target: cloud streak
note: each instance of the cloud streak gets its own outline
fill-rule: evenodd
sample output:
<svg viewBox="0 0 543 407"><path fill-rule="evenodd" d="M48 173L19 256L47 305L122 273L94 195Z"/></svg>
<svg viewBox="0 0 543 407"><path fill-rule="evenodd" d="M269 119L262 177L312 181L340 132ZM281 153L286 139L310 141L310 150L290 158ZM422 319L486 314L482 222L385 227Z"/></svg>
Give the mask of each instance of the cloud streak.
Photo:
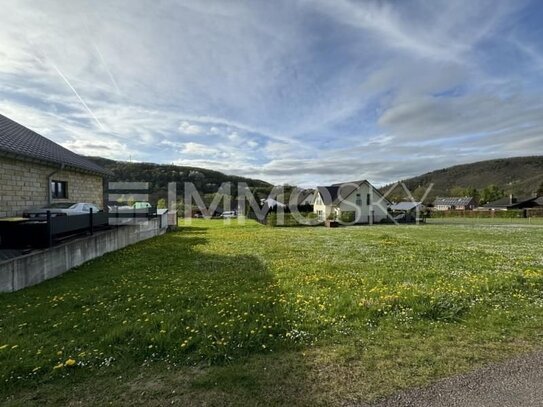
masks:
<svg viewBox="0 0 543 407"><path fill-rule="evenodd" d="M55 71L71 90L85 109L91 116L102 131L107 131L103 125L98 118L83 99L76 90L70 82L57 66L53 63L50 63Z"/></svg>
<svg viewBox="0 0 543 407"><path fill-rule="evenodd" d="M537 34L543 9L536 1L503 2L431 1L418 0L395 2L339 0L333 3L323 0L249 4L234 2L186 0L183 4L122 1L90 4L82 0L71 2L68 8L57 2L39 3L22 0L16 4L7 1L0 19L0 112L81 153L147 161L209 167L216 170L278 182L312 184L361 178L384 183L439 167L486 158L531 154L542 147L543 80L541 66L543 43Z"/></svg>

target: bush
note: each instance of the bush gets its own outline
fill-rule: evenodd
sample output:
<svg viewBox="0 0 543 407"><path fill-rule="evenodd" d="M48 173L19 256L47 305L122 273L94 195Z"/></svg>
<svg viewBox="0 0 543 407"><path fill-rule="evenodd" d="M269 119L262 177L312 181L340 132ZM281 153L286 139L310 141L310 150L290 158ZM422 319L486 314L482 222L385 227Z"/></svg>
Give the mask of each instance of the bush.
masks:
<svg viewBox="0 0 543 407"><path fill-rule="evenodd" d="M279 222L280 217L277 216L277 213L269 213L266 219L267 220L266 225L274 227L281 227L304 226L313 226L322 223L318 221L317 214L313 213L304 214L303 217L306 221L305 223L301 223L290 213L284 213L283 220L280 224Z"/></svg>
<svg viewBox="0 0 543 407"><path fill-rule="evenodd" d="M464 210L452 210L448 211L433 211L429 214L431 218L496 218L520 218L524 217L524 210L491 211L478 211Z"/></svg>
<svg viewBox="0 0 543 407"><path fill-rule="evenodd" d="M353 223L355 220L355 212L353 211L343 211L345 212L341 212L340 218L341 222L346 223Z"/></svg>

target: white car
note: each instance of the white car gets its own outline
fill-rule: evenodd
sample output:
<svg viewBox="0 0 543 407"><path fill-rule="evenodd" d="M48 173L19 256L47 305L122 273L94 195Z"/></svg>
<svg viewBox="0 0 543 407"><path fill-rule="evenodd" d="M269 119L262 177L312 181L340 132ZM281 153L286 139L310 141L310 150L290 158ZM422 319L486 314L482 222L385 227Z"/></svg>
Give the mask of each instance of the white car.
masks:
<svg viewBox="0 0 543 407"><path fill-rule="evenodd" d="M235 211L226 211L221 214L222 219L223 218L233 218L237 217L237 215Z"/></svg>
<svg viewBox="0 0 543 407"><path fill-rule="evenodd" d="M67 202L65 203L54 203L38 209L27 210L23 213L23 217L28 218L45 217L48 211L51 213L51 216L56 216L77 215L86 214L90 213L91 208L94 214L101 211L96 205L89 203L79 203Z"/></svg>

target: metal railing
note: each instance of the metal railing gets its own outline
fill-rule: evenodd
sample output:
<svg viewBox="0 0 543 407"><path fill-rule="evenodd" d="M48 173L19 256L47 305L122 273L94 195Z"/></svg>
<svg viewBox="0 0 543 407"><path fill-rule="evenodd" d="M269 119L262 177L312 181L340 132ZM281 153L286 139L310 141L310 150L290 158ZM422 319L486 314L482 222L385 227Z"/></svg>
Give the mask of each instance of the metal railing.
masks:
<svg viewBox="0 0 543 407"><path fill-rule="evenodd" d="M6 221L0 221L0 247L5 248L21 249L26 248L46 248L51 247L57 242L72 237L85 234L92 235L96 230L133 224L157 217L157 211L155 207L148 208L127 210L125 209L108 212L93 212L77 215L58 214L46 211L32 218Z"/></svg>

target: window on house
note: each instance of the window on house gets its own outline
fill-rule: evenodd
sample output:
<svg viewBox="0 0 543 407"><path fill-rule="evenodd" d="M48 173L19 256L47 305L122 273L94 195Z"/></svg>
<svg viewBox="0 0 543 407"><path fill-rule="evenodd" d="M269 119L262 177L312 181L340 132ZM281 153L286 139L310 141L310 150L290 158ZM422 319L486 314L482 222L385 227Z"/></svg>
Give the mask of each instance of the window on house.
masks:
<svg viewBox="0 0 543 407"><path fill-rule="evenodd" d="M356 195L356 204L357 206L361 206L362 204L362 200L361 195L362 194L358 193Z"/></svg>
<svg viewBox="0 0 543 407"><path fill-rule="evenodd" d="M64 199L68 198L67 191L67 182L65 181L52 181L51 184L51 188L52 198L55 199Z"/></svg>
<svg viewBox="0 0 543 407"><path fill-rule="evenodd" d="M370 205L371 203L371 194L367 194L367 197L366 202L367 200L367 205Z"/></svg>

